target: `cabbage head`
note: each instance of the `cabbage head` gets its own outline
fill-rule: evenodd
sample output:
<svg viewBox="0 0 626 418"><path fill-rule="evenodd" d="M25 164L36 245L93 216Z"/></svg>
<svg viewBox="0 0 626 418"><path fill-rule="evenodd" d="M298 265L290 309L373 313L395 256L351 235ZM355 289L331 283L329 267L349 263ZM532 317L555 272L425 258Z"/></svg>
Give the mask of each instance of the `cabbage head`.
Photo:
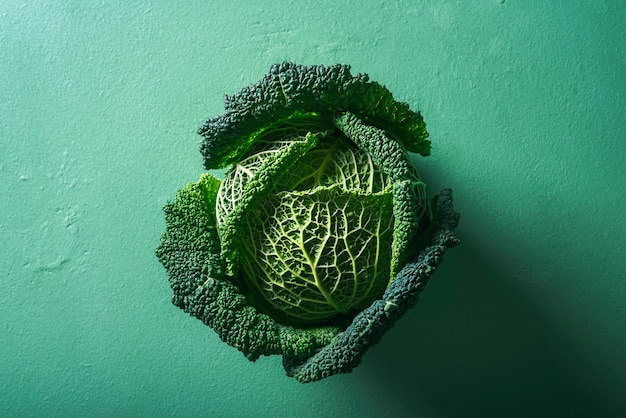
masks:
<svg viewBox="0 0 626 418"><path fill-rule="evenodd" d="M174 201L165 206L166 229L155 252L168 273L174 304L213 328L221 339L254 361L261 355L282 355L286 373L304 383L353 370L365 352L412 306L446 250L458 242L453 232L459 222L449 189L429 197L413 163L413 155L429 156L430 144L423 117L364 74L353 76L348 65L304 66L287 62L273 65L262 79L225 98L225 113L207 120L198 132L203 138L200 148L206 170L225 170L202 174L199 181L181 188Z"/></svg>

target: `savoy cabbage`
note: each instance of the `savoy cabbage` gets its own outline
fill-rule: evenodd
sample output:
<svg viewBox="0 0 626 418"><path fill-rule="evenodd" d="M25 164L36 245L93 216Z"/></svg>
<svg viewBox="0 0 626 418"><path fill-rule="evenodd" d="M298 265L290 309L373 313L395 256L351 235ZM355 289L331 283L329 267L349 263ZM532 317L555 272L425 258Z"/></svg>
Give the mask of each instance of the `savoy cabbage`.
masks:
<svg viewBox="0 0 626 418"><path fill-rule="evenodd" d="M156 253L169 274L175 304L214 328L223 340L242 351L252 361L261 355L282 354L286 373L306 382L349 371L359 363L363 354L413 304L446 248L458 243L453 231L459 221L448 189L430 199L407 152L429 155L430 144L422 117L405 103L396 101L385 87L369 81L366 75L351 76L348 66L303 66L285 63L274 65L262 80L225 99L225 114L208 120L198 132L205 137L201 147L206 169L229 167L222 181L205 173L198 183L189 183L165 209L167 227Z"/></svg>

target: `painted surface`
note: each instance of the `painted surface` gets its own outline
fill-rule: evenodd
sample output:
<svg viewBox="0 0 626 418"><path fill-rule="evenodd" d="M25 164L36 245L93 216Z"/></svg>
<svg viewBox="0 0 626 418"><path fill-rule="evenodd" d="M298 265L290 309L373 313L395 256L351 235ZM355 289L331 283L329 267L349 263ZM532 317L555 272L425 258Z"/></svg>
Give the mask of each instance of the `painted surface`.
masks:
<svg viewBox="0 0 626 418"><path fill-rule="evenodd" d="M626 9L622 0L553 2L508 0L458 1L326 1L297 3L283 0L234 2L88 2L62 1L3 2L0 12L0 210L0 394L0 416L258 416L277 417L616 416L626 412L626 263L625 259L626 161ZM433 141L433 156L415 161L431 192L452 186L462 221L458 232L464 244L450 251L418 305L370 352L355 372L306 386L283 376L278 357L250 363L202 324L171 305L166 275L153 254L164 225L161 207L185 183L196 180L203 170L195 130L206 118L222 112L222 97L260 78L272 63L285 60L308 64L349 63L355 72L366 72L424 115Z"/></svg>

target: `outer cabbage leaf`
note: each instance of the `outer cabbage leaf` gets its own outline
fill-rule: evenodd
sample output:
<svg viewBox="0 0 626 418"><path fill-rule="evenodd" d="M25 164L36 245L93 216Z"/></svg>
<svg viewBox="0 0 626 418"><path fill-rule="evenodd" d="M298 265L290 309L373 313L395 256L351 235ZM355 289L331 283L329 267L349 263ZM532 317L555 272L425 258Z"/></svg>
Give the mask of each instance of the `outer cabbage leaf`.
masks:
<svg viewBox="0 0 626 418"><path fill-rule="evenodd" d="M256 141L254 134L276 121L284 119L298 112L340 114L346 112L352 113L367 123L381 128L393 135L408 151L426 155L430 154L430 144L424 121L419 112L412 111L407 103L396 101L390 91L377 82L371 82L366 74L351 75L349 65L336 65L328 66L316 65L306 66L285 62L273 65L262 79L231 96L225 96L225 113L207 121L198 131L205 139L200 148L207 169L222 168L237 162L249 151Z"/></svg>

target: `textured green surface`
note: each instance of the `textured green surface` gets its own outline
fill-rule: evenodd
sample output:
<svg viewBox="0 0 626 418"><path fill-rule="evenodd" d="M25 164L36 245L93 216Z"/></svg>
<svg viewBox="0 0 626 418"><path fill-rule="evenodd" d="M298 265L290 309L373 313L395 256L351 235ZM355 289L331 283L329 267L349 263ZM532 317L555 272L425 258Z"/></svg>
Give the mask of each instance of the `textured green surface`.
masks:
<svg viewBox="0 0 626 418"><path fill-rule="evenodd" d="M321 187L309 192L284 192L260 201L255 211L249 214L244 231L249 239L244 245L240 262L248 284L276 311L294 321L323 322L340 314L349 314L360 311L381 296L389 281L391 258L391 241L393 228L392 203L392 193L365 194L354 191L343 191L338 187Z"/></svg>
<svg viewBox="0 0 626 418"><path fill-rule="evenodd" d="M2 193L0 284L0 415L355 416L615 416L626 411L626 357L624 257L626 152L625 9L622 1L525 2L488 0L470 5L466 2L324 2L294 4L284 1L170 5L166 3L4 2L0 14L0 189ZM351 374L304 386L283 375L278 358L263 358L253 365L204 326L171 305L168 281L153 252L164 226L161 208L180 186L198 178L202 165L195 132L206 116L222 112L222 96L258 79L271 64L287 59L307 64L345 62L383 84L424 115L433 145L431 157L414 159L430 192L451 186L462 221L458 233L464 244L451 251L419 302Z"/></svg>

